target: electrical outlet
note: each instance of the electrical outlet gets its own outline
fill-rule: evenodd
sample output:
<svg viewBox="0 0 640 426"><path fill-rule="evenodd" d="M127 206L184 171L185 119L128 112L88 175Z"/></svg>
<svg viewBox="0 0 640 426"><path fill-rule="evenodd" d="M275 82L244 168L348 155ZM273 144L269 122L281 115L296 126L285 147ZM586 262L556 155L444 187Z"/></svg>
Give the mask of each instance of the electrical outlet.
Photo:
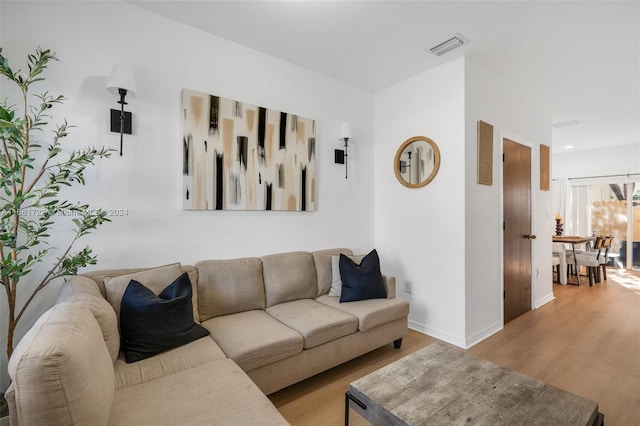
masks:
<svg viewBox="0 0 640 426"><path fill-rule="evenodd" d="M411 293L412 291L412 282L408 280L405 280L404 283L404 292L407 293Z"/></svg>

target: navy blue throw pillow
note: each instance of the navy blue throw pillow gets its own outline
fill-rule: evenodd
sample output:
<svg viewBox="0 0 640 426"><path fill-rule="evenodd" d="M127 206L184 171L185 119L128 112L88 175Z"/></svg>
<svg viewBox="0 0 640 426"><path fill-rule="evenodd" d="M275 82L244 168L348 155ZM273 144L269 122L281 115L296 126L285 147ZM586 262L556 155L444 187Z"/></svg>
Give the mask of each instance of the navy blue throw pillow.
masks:
<svg viewBox="0 0 640 426"><path fill-rule="evenodd" d="M380 298L386 298L386 291L380 269L380 264L378 255L376 250L374 249L362 259L359 265L347 256L340 254L339 266L342 283L342 290L339 303Z"/></svg>
<svg viewBox="0 0 640 426"><path fill-rule="evenodd" d="M210 334L208 330L195 323L193 319L192 302L192 288L187 273L184 273L162 291L160 295L156 295L148 288L136 280L131 280L122 297L120 317L121 343L127 363L138 361L185 344Z"/></svg>

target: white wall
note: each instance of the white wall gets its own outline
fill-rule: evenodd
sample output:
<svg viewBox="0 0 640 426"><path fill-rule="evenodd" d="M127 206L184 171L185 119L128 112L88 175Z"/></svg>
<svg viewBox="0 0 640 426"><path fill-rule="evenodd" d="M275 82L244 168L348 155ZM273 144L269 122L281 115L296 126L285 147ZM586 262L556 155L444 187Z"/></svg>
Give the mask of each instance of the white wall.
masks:
<svg viewBox="0 0 640 426"><path fill-rule="evenodd" d="M374 97L376 193L375 202L376 219L375 228L376 246L387 263L389 273L396 276L399 297L407 298L411 302L410 327L463 347L465 334L464 289L465 200L464 195L465 176L464 89L464 59L458 59L377 92ZM425 187L414 189L404 187L394 178L393 161L397 149L406 139L418 135L428 137L435 141L441 151L441 165L437 176ZM403 293L404 280L412 280L412 294Z"/></svg>
<svg viewBox="0 0 640 426"><path fill-rule="evenodd" d="M638 144L620 146L616 146L604 149L592 150L559 152L552 155L552 177L571 178L638 173L640 172L640 134Z"/></svg>
<svg viewBox="0 0 640 426"><path fill-rule="evenodd" d="M374 99L376 170L376 245L385 259L391 259L391 272L398 280L398 294L411 302L410 327L462 347L469 347L502 328L502 137L508 137L532 148L532 188L533 198L532 231L540 237L532 242L532 306L536 308L552 299L550 191L539 191L539 145L551 145L551 115L545 91L531 92L530 86L507 73L503 74L470 58L463 58L450 62L376 93ZM395 151L404 140L415 135L429 136L439 145L442 158L441 169L433 182L421 189L406 189L396 181L392 166ZM477 120L483 120L494 125L494 185L477 185ZM412 281L412 294L402 292L404 279Z"/></svg>
<svg viewBox="0 0 640 426"><path fill-rule="evenodd" d="M506 137L520 143L531 147L532 161L532 231L538 238L532 241L532 308L539 307L553 298L551 270L551 247L552 223L550 191L540 191L539 154L539 144L551 145L551 111L546 92L525 81L521 81L507 70L497 70L468 57L465 70L466 98L466 233L465 237L466 257L466 347L471 346L502 328L503 324L502 309L503 300L502 245L502 139ZM493 164L493 186L477 185L477 123L478 119L494 125Z"/></svg>
<svg viewBox="0 0 640 426"><path fill-rule="evenodd" d="M136 74L138 93L136 98L127 99L134 118L134 136L125 136L124 156L101 161L87 173L87 187L70 191L70 197L107 209L128 209L128 216L118 217L80 243L90 244L99 257L99 268L149 266L178 261L190 264L202 259L252 256L291 250L308 250L345 246L364 253L374 246L373 96L365 91L191 28L120 2L5 2L0 5L2 14L0 35L4 54L16 65L38 46L55 49L61 62L51 65L43 88L66 96L68 101L55 115L57 122L64 117L77 126L66 142L71 146L102 145L118 148L120 135L108 133L108 109L118 107L116 97L103 89L114 63L130 63ZM317 212L244 212L182 211L181 206L181 122L180 93L182 88L190 88L246 102L314 118L317 126L316 167ZM354 136L349 152L349 180L344 179L344 166L333 164L333 149L341 147L337 137L341 121L351 122ZM38 299L21 324L19 336L53 303L58 288L52 288ZM6 323L2 322L0 371L6 372L5 346ZM1 389L7 387L8 379L2 376ZM6 307L6 300L0 299L0 306Z"/></svg>

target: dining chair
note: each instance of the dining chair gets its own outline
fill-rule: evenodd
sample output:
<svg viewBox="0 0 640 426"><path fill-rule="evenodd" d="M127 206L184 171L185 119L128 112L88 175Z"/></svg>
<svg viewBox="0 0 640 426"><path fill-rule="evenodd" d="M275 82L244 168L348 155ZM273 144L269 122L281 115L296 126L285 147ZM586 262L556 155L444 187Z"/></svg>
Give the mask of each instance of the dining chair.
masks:
<svg viewBox="0 0 640 426"><path fill-rule="evenodd" d="M567 266L565 245L562 243L552 243L552 267L553 271L558 273L558 278L557 280L560 284L565 285L567 284Z"/></svg>
<svg viewBox="0 0 640 426"><path fill-rule="evenodd" d="M606 281L606 267L608 263L609 259L609 251L612 245L613 240L614 236L610 235L608 236L598 237L599 241L596 243L597 251L585 253L595 257L599 263L599 269L598 273L600 274L600 268L605 281Z"/></svg>
<svg viewBox="0 0 640 426"><path fill-rule="evenodd" d="M587 268L587 273L589 280L589 285L592 286L594 282L600 282L599 270L600 266L600 262L597 256L595 256L591 253L586 252L580 253L576 253L574 258L573 252L568 252L566 257L568 265L573 265L577 268L573 272L576 276L578 285L580 285L579 278L579 267L583 266Z"/></svg>
<svg viewBox="0 0 640 426"><path fill-rule="evenodd" d="M600 236L596 236L595 242L592 247L589 242L586 245L585 250L579 250L574 247L566 250L567 259L568 273L577 275L575 269L575 263L573 260L569 261L569 257L571 254L571 259L573 259L573 254L578 255L586 255L596 257L599 255L602 246L604 241L604 237Z"/></svg>
<svg viewBox="0 0 640 426"><path fill-rule="evenodd" d="M596 236L596 239L594 243L593 247L586 247L589 249L583 253L588 253L594 255L599 255L603 247L606 237L602 236Z"/></svg>
<svg viewBox="0 0 640 426"><path fill-rule="evenodd" d="M560 282L560 272L559 268L560 262L560 257L559 255L554 253L552 256L552 274L555 274L558 278L554 281Z"/></svg>
<svg viewBox="0 0 640 426"><path fill-rule="evenodd" d="M585 243L584 249L576 249L575 247L567 249L567 255L570 252L574 252L577 254L589 253L593 255L597 255L598 251L602 246L605 237L601 236L596 236L593 245L589 242Z"/></svg>
<svg viewBox="0 0 640 426"><path fill-rule="evenodd" d="M613 242L614 236L610 235L605 237L601 250L603 252L598 254L598 258L605 282L607 279L606 272L606 268L609 261L609 251L611 247Z"/></svg>

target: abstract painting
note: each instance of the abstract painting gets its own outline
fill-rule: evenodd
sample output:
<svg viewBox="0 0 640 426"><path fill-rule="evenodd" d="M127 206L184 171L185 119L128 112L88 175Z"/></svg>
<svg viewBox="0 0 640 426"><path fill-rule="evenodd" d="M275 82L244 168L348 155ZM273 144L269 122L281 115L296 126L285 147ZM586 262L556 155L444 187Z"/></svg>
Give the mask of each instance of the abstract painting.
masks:
<svg viewBox="0 0 640 426"><path fill-rule="evenodd" d="M203 210L264 210L315 211L315 120L296 115L183 88L182 96L183 108L183 208Z"/></svg>

